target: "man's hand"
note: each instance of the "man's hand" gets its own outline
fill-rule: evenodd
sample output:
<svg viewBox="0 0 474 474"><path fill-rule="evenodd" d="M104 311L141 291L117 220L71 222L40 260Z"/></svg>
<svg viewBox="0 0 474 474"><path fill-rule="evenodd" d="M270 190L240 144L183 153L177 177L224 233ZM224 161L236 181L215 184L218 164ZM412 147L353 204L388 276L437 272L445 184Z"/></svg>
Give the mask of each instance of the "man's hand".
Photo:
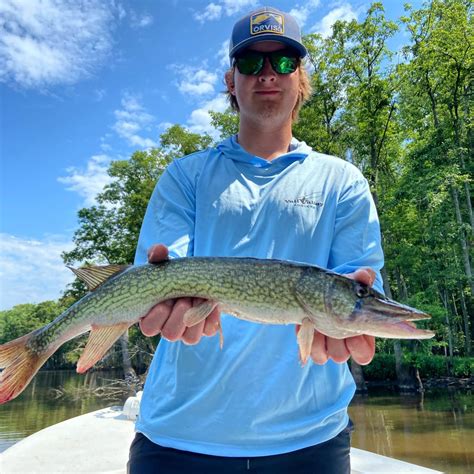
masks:
<svg viewBox="0 0 474 474"><path fill-rule="evenodd" d="M316 364L320 365L324 364L330 359L338 363L346 362L351 357L356 362L361 365L365 365L371 362L375 353L375 337L366 335L360 335L342 339L336 339L326 336L315 330L311 353L311 357ZM375 282L375 273L371 268L360 269L353 273L344 275L350 278L370 286Z"/></svg>
<svg viewBox="0 0 474 474"><path fill-rule="evenodd" d="M200 304L203 300L199 298L178 298L180 299L167 300L156 305L141 319L139 324L142 332L145 336L153 336L161 333L164 338L171 341L181 340L185 343L189 345L197 344L203 335L208 336L214 336L218 330L220 323L220 315L219 311L216 307L205 320L198 324L192 327L185 327L183 320L184 313L191 307ZM168 250L166 245L158 244L151 247L148 252L148 259L149 263L156 263L168 259Z"/></svg>

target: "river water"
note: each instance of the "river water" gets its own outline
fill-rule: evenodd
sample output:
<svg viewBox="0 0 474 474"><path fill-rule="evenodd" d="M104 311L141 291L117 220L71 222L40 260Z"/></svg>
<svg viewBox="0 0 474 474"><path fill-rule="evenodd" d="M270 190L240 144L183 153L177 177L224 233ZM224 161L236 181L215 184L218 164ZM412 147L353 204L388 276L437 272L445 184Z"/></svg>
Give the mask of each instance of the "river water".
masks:
<svg viewBox="0 0 474 474"><path fill-rule="evenodd" d="M362 449L403 460L448 473L457 474L474 472L474 398L470 391L444 390L426 392L421 396L401 396L393 392L379 390L370 392L369 396L356 396L350 408L350 414L356 428L353 437L353 446ZM109 383L116 374L109 372L92 372L82 376L68 371L42 371L34 379L30 385L20 397L0 407L0 452L21 439L43 428L72 417L108 406L123 404L123 399L104 399L93 395L96 389Z"/></svg>

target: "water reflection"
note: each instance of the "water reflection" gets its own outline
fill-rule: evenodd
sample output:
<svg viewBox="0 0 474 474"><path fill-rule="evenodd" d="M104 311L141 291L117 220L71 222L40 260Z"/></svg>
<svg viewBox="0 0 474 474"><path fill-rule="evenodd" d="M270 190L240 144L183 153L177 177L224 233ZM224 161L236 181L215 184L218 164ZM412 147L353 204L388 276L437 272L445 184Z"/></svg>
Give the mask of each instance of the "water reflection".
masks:
<svg viewBox="0 0 474 474"><path fill-rule="evenodd" d="M350 409L351 418L355 421L356 428L353 438L353 446L421 465L449 473L461 473L474 472L474 452L472 447L474 439L474 418L473 409L474 401L471 392L460 392L452 390L432 391L418 395L403 395L380 393L372 393L368 396L359 396L355 398Z"/></svg>
<svg viewBox="0 0 474 474"><path fill-rule="evenodd" d="M474 471L474 398L469 391L442 390L428 392L423 395L403 396L387 391L371 391L368 396L357 396L349 409L356 428L353 437L353 446L453 474L463 474ZM46 427L72 417L108 406L123 404L124 399L110 400L85 395L76 389L89 388L88 392L107 383L110 379L121 376L120 372L92 372L82 375L66 371L41 371L20 397L0 407L0 452L24 437ZM56 398L58 388L63 389L70 395ZM81 393L80 397L73 397L73 393Z"/></svg>

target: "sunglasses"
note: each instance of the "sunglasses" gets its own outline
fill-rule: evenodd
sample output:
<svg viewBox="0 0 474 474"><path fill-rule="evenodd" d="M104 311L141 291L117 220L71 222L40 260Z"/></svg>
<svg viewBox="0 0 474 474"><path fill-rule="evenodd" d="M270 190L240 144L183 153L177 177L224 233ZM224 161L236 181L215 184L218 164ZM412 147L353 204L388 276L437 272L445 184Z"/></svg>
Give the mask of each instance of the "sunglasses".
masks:
<svg viewBox="0 0 474 474"><path fill-rule="evenodd" d="M289 50L280 50L266 53L258 51L248 50L235 57L234 64L242 75L256 75L260 73L264 66L266 57L268 58L274 71L279 74L289 74L295 72L300 62L300 58L296 52Z"/></svg>

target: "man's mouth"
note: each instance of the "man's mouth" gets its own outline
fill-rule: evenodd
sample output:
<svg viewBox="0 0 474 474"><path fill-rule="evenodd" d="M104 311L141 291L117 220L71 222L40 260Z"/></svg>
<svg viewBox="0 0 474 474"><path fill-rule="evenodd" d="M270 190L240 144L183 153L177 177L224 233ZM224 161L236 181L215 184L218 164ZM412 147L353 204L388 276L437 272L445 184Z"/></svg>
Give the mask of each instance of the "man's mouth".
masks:
<svg viewBox="0 0 474 474"><path fill-rule="evenodd" d="M258 90L254 93L261 95L274 95L279 93L281 91L277 90Z"/></svg>

